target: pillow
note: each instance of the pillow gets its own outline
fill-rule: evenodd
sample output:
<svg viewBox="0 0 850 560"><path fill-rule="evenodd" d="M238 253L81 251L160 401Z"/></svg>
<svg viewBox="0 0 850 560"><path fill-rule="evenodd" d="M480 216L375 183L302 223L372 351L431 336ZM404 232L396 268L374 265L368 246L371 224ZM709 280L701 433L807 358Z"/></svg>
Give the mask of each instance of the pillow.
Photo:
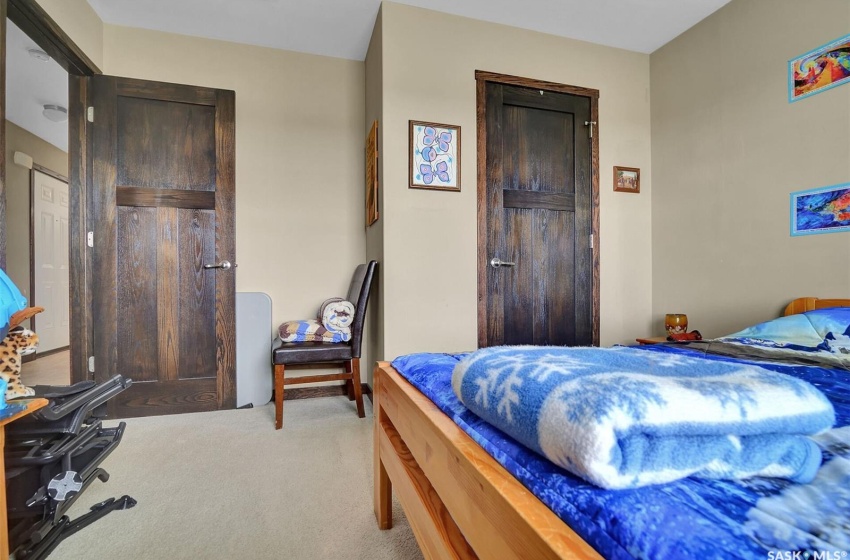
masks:
<svg viewBox="0 0 850 560"><path fill-rule="evenodd" d="M776 319L755 325L738 332L722 337L721 340L730 340L743 342L756 345L788 347L786 346L798 346L802 348L812 349L818 347L824 339L813 326L810 320L803 313Z"/></svg>
<svg viewBox="0 0 850 560"><path fill-rule="evenodd" d="M839 352L843 354L850 354L850 308L844 307L821 309L804 313L810 320L813 326L823 337L832 352Z"/></svg>
<svg viewBox="0 0 850 560"><path fill-rule="evenodd" d="M27 300L23 296L17 287L1 268L0 270L0 327L5 327L9 326L9 320L13 314L25 308Z"/></svg>
<svg viewBox="0 0 850 560"><path fill-rule="evenodd" d="M738 332L720 338L720 340L756 346L782 348L812 352L824 351L836 353L850 353L850 308L843 307L816 310L784 317L758 324Z"/></svg>

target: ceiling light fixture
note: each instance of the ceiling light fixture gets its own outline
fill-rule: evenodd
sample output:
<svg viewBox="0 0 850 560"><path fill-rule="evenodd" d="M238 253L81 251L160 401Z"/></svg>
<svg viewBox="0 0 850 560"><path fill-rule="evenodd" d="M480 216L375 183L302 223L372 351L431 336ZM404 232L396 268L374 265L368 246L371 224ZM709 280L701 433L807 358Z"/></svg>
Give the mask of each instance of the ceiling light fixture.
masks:
<svg viewBox="0 0 850 560"><path fill-rule="evenodd" d="M50 56L44 51L37 48L28 48L27 51L31 57L40 61L45 62L50 61Z"/></svg>
<svg viewBox="0 0 850 560"><path fill-rule="evenodd" d="M43 106L43 116L49 120L55 122L62 122L67 120L67 109L64 107L56 105L49 104Z"/></svg>

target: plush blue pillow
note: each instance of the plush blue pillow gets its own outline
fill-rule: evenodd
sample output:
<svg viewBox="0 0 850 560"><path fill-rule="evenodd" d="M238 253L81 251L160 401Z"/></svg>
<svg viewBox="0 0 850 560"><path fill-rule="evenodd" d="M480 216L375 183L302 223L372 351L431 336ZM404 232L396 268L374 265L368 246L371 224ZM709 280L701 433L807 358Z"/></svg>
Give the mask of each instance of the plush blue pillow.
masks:
<svg viewBox="0 0 850 560"><path fill-rule="evenodd" d="M738 332L722 337L721 340L757 346L785 348L813 352L821 351L846 353L850 352L850 308L839 307L816 310L784 317L761 323Z"/></svg>
<svg viewBox="0 0 850 560"><path fill-rule="evenodd" d="M832 352L840 352L846 354L850 354L850 308L844 307L834 308L822 309L805 313L810 320L813 326L823 337Z"/></svg>
<svg viewBox="0 0 850 560"><path fill-rule="evenodd" d="M0 269L0 328L4 327L8 327L10 317L15 313L25 308L27 301L23 296L20 291L2 269Z"/></svg>

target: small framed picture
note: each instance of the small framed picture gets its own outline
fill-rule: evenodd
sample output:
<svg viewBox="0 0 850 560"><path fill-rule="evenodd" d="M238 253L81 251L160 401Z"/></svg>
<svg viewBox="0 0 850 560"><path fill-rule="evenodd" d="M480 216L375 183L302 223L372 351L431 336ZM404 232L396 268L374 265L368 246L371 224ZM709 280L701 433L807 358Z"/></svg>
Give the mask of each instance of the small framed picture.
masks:
<svg viewBox="0 0 850 560"><path fill-rule="evenodd" d="M638 168L615 166L614 169L614 191L620 192L639 193L640 191L640 169Z"/></svg>
<svg viewBox="0 0 850 560"><path fill-rule="evenodd" d="M367 137L366 148L366 227L370 226L377 221L379 217L378 202L378 120L374 121Z"/></svg>
<svg viewBox="0 0 850 560"><path fill-rule="evenodd" d="M461 190L460 157L461 128L458 126L410 120L409 125L410 165L410 188L444 190L459 192Z"/></svg>

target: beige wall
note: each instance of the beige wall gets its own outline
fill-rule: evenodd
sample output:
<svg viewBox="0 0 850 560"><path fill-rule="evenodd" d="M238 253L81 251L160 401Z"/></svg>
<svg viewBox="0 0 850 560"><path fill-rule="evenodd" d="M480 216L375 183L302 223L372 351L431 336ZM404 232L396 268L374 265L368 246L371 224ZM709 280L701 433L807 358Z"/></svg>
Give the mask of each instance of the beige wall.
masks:
<svg viewBox="0 0 850 560"><path fill-rule="evenodd" d="M365 91L364 63L131 28L106 25L104 36L104 70L107 74L236 90L236 233L237 291L267 292L273 300L273 325L286 320L312 317L323 299L346 293L353 269L365 259L364 123Z"/></svg>
<svg viewBox="0 0 850 560"><path fill-rule="evenodd" d="M6 143L7 251L7 273L26 297L30 299L30 170L15 164L12 157L15 152L22 152L33 158L33 162L67 177L68 157L67 153L7 120L6 125Z"/></svg>
<svg viewBox="0 0 850 560"><path fill-rule="evenodd" d="M374 288L370 304L368 328L371 346L370 355L378 359L384 356L384 321L382 301L383 301L383 284L380 280L383 274L384 249L384 221L382 217L384 211L383 196L383 174L379 169L379 220L366 229L366 253L367 259L379 261L377 284ZM365 129L367 133L376 119L379 123L379 157L384 152L380 140L383 136L383 97L383 79L382 11L379 9L365 61ZM368 367L367 379L371 386L372 380L372 367Z"/></svg>
<svg viewBox="0 0 850 560"><path fill-rule="evenodd" d="M100 18L86 0L36 0L51 17L75 43L99 68L103 70L103 59L104 47L103 43L104 25Z"/></svg>
<svg viewBox="0 0 850 560"><path fill-rule="evenodd" d="M651 260L651 206L652 194L650 140L649 56L397 4L384 1L382 13L384 134L383 138L384 304L385 358L416 351L445 351L471 349L477 344L476 121L476 91L474 73L477 69L600 89L599 111L601 202L601 343L607 345L650 334L652 277ZM462 128L462 193L451 193L408 189L408 119L459 124ZM642 169L641 195L612 192L612 166L618 164Z"/></svg>
<svg viewBox="0 0 850 560"><path fill-rule="evenodd" d="M791 237L789 231L789 192L850 181L850 86L839 87L790 104L787 97L787 61L850 32L850 3L846 0L808 0L805 12L819 17L801 17L799 0L736 0L651 55L652 117L653 320L656 332L662 332L663 313L687 312L692 327L709 336L719 336L776 316L787 302L798 296L850 297L850 233Z"/></svg>

